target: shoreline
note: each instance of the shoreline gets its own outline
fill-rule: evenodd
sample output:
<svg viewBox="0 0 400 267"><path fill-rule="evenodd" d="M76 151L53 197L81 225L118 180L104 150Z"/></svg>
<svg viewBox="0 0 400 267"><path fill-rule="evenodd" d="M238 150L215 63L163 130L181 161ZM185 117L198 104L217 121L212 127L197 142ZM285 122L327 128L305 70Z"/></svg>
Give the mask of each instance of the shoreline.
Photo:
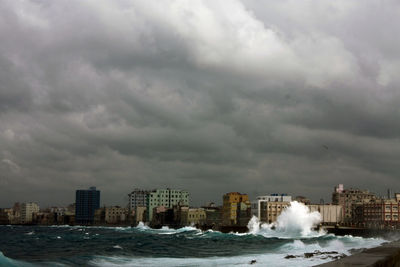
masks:
<svg viewBox="0 0 400 267"><path fill-rule="evenodd" d="M343 258L318 265L314 266L325 267L345 267L349 266L366 267L387 267L400 266L400 240L395 240L397 241L388 242L376 247L372 248L366 249L360 252Z"/></svg>

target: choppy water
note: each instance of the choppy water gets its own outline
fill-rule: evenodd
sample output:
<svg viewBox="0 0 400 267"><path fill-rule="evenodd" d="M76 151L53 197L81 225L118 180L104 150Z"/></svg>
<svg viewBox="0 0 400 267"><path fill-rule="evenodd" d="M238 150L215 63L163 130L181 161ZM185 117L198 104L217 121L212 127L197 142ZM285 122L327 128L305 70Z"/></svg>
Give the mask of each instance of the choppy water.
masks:
<svg viewBox="0 0 400 267"><path fill-rule="evenodd" d="M340 237L329 234L292 238L287 236L273 237L273 230L259 229L250 234L224 234L219 232L209 231L204 232L192 227L187 227L176 230L166 228L157 230L142 226L134 228L81 227L59 226L48 227L42 226L0 226L0 252L0 266L136 266L249 266L250 261L257 260L252 266L309 266L332 260L328 255L321 255L309 258L302 257L305 252L322 251L335 251L348 254L351 248L365 248L377 246L385 240L377 238L365 238L348 236ZM284 259L287 254L301 256L293 259Z"/></svg>
<svg viewBox="0 0 400 267"><path fill-rule="evenodd" d="M283 211L274 224L260 224L257 218L253 216L248 225L249 233L243 234L234 233L226 234L215 231L202 231L192 227L185 227L177 230L166 228L155 230L141 224L137 227L102 227L60 226L47 227L43 226L0 226L0 266L141 266L250 266L310 266L329 261L341 254L350 254L352 249L368 248L377 246L386 241L380 238L366 238L347 236L343 237L312 231L313 227L322 221L319 212L310 212L306 205L293 201L288 208ZM304 253L311 253L316 251L323 252L307 258ZM284 258L291 254L291 258Z"/></svg>

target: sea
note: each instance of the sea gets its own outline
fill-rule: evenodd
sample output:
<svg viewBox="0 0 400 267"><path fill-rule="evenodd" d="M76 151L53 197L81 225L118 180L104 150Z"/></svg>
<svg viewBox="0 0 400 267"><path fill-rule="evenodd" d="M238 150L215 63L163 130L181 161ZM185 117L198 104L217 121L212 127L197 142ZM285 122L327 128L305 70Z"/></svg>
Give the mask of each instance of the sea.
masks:
<svg viewBox="0 0 400 267"><path fill-rule="evenodd" d="M249 233L223 233L211 230L203 231L193 227L185 227L178 229L171 229L167 227L159 229L153 229L141 223L136 227L54 226L24 226L8 225L0 226L0 266L134 266L160 266L164 267L175 266L313 266L337 259L364 249L378 246L387 241L381 238L367 238L352 236L337 236L320 231L313 230L315 226L321 219L318 212L309 212L305 206L300 203L292 202L291 206L285 210L274 224L261 224L255 216L248 223Z"/></svg>

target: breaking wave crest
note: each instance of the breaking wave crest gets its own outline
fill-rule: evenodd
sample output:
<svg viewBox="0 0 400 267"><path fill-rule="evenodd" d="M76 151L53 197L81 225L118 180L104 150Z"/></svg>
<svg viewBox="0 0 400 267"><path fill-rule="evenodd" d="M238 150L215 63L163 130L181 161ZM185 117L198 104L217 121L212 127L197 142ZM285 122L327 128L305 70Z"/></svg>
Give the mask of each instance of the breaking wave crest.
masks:
<svg viewBox="0 0 400 267"><path fill-rule="evenodd" d="M296 201L293 201L278 217L276 222L270 224L266 223L260 223L259 219L255 216L248 222L249 233L256 235L261 235L267 237L290 238L296 238L317 237L326 234L325 232L312 230L322 221L320 213L316 211L310 212L309 208L303 204Z"/></svg>

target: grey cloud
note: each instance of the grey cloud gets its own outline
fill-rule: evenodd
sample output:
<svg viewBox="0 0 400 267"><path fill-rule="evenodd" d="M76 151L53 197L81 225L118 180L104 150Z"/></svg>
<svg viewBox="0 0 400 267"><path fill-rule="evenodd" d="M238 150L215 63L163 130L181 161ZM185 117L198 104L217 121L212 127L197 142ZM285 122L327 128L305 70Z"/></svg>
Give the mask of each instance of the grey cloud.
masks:
<svg viewBox="0 0 400 267"><path fill-rule="evenodd" d="M396 1L367 1L363 4L345 1L326 2L284 1L266 4L255 1L239 2L172 1L158 2L128 1L22 1L5 1L0 4L0 34L2 38L0 49L0 158L1 184L0 205L9 206L15 201L39 201L41 205L73 203L74 189L95 185L101 189L104 204L123 204L127 193L134 188L175 187L189 189L196 206L210 200L220 202L223 193L230 191L244 191L254 197L258 194L277 192L306 195L316 201L323 197L327 201L333 185L343 181L347 186L362 187L381 193L388 187L399 188L397 161L399 154L399 84L398 29L387 24L399 25L399 6Z"/></svg>

